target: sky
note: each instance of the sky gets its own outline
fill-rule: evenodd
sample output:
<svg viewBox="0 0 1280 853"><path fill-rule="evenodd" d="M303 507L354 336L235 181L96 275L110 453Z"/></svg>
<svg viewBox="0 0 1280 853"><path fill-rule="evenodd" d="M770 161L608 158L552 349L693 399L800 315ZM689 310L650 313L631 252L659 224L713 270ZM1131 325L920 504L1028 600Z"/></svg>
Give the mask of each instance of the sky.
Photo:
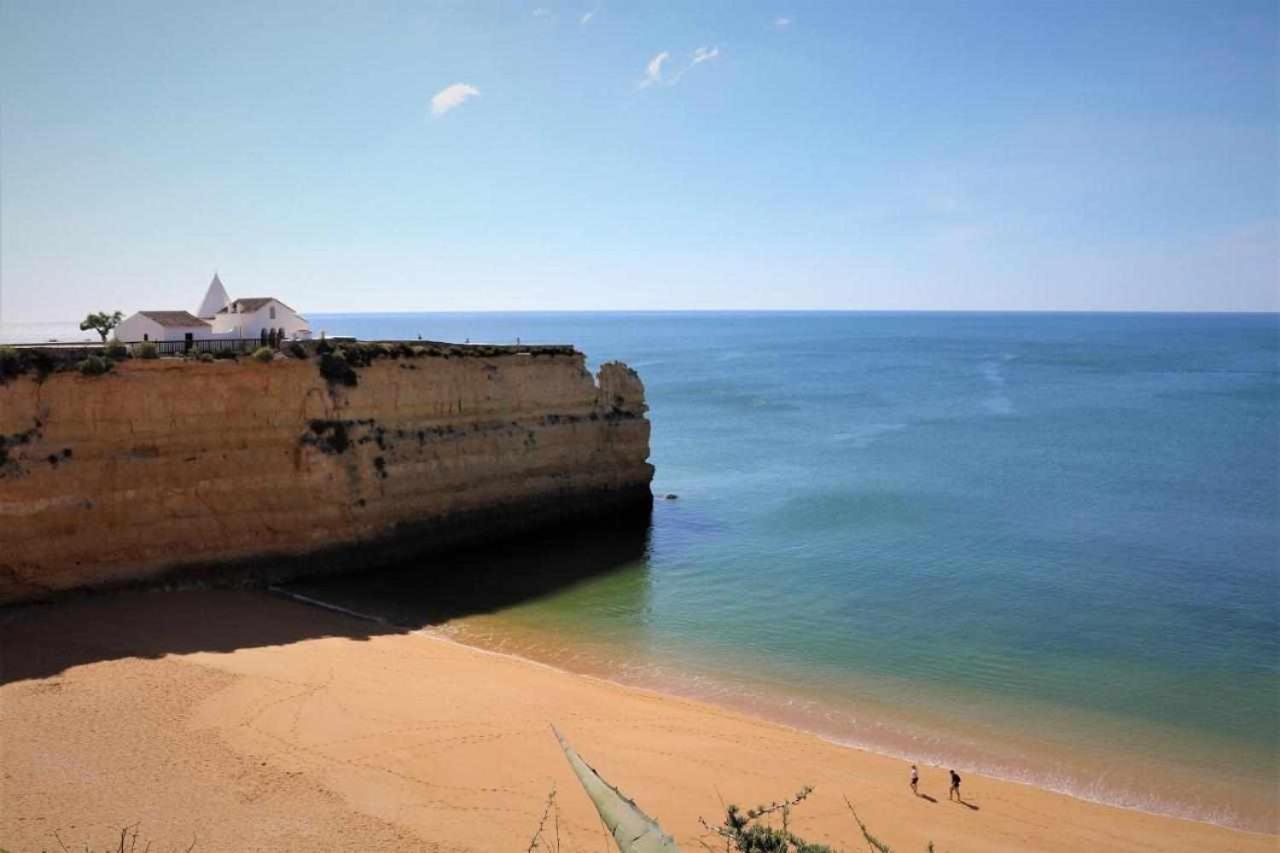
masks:
<svg viewBox="0 0 1280 853"><path fill-rule="evenodd" d="M554 2L125 3L0 0L0 322L67 320L97 309L194 309L215 270L233 297L275 295L305 313L361 311L753 309L1280 311L1280 24L1275 1L874 2Z"/></svg>

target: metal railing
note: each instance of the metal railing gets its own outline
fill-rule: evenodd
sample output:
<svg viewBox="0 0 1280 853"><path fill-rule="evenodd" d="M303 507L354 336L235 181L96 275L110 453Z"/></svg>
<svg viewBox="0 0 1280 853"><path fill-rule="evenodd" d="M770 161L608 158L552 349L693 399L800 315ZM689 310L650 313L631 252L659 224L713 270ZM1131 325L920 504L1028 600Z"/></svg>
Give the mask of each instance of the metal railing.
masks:
<svg viewBox="0 0 1280 853"><path fill-rule="evenodd" d="M128 344L132 355L137 356L140 349L148 344L155 347L158 354L163 355L183 354L189 352L218 352L222 351L251 352L268 344L259 338L216 338L212 339L154 341L150 342L132 342Z"/></svg>

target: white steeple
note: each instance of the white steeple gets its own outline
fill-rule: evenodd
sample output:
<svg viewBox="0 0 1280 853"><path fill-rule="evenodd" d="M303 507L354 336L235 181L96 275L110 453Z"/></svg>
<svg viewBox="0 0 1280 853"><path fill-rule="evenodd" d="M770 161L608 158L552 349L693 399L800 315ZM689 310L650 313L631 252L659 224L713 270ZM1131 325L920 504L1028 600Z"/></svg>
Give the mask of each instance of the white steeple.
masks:
<svg viewBox="0 0 1280 853"><path fill-rule="evenodd" d="M211 319L230 304L230 299L216 272L199 308L197 316L203 319Z"/></svg>

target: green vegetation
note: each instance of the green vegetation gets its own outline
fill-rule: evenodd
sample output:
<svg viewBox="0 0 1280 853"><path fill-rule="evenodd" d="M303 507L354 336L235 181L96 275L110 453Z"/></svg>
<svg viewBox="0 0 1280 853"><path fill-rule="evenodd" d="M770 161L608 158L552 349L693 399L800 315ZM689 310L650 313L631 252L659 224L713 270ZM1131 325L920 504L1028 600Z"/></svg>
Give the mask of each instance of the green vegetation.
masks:
<svg viewBox="0 0 1280 853"><path fill-rule="evenodd" d="M336 344L322 338L313 345L293 341L280 343L293 358L305 359L316 353L319 370L331 389L338 386L355 387L359 380L357 369L384 359L411 362L427 358L496 358L515 355L515 347L491 345L461 345L427 341L362 343L346 341ZM93 355L104 361L106 370L110 370L114 362L130 358L151 359L160 358L160 350L154 341L128 345L111 339L101 352L86 353L87 347L44 348L36 346L0 346L0 384L26 374L34 374L36 381L41 382L54 372L75 370L88 371L87 375L96 375L96 364L85 365L87 355ZM181 355L188 359L207 362L209 358L234 360L245 354L264 361L266 357L259 351L248 353L230 349L219 349L210 353L194 348ZM543 346L521 348L520 355L529 357L571 355L576 351L567 346ZM102 320L103 328L114 328L115 316L103 313L87 318L85 322ZM631 414L619 413L605 417L635 417ZM417 365L411 363L400 365L407 369L418 369ZM592 420L601 416L592 412Z"/></svg>
<svg viewBox="0 0 1280 853"><path fill-rule="evenodd" d="M55 362L49 354L41 351L5 346L0 346L0 385L11 379L32 371L36 373L36 382L42 382L55 369Z"/></svg>
<svg viewBox="0 0 1280 853"><path fill-rule="evenodd" d="M123 319L123 313L118 310L112 313L100 312L87 315L84 321L80 323L79 327L82 331L93 330L99 333L104 344L110 333Z"/></svg>
<svg viewBox="0 0 1280 853"><path fill-rule="evenodd" d="M807 798L813 790L812 786L806 786L792 798L766 806L762 805L743 813L735 804L728 805L723 823L719 826L712 826L703 820L704 828L725 840L728 849L742 853L833 853L828 846L807 842L790 831L790 816L792 808ZM760 820L772 814L778 814L781 821L781 829L766 825Z"/></svg>
<svg viewBox="0 0 1280 853"><path fill-rule="evenodd" d="M78 364L78 369L83 376L99 376L108 372L112 367L112 362L96 355L90 355Z"/></svg>
<svg viewBox="0 0 1280 853"><path fill-rule="evenodd" d="M319 362L319 371L331 387L338 385L354 387L358 384L358 376L346 356L344 350L338 350L334 352L326 352L321 355Z"/></svg>
<svg viewBox="0 0 1280 853"><path fill-rule="evenodd" d="M861 832L863 837L870 849L878 853L892 853L891 848L870 832L867 827L858 816L853 806L846 797L845 802ZM928 853L933 853L933 845L931 841L928 845Z"/></svg>
<svg viewBox="0 0 1280 853"><path fill-rule="evenodd" d="M311 435L304 435L304 443L314 444L327 453L342 454L352 445L346 422L339 420L327 420L315 419L309 423Z"/></svg>
<svg viewBox="0 0 1280 853"><path fill-rule="evenodd" d="M109 846L101 848L101 853L139 853L139 822L120 828L118 841L113 839ZM59 834L59 830L54 829L53 833L61 850L67 853L71 853L72 848L68 847ZM191 853L196 847L198 839L193 836L191 844L184 849L184 853ZM152 841L147 841L144 848L141 848L141 853L147 853L152 850ZM83 846L84 853L98 853L98 851L91 849L87 841ZM0 853L5 853L2 847Z"/></svg>
<svg viewBox="0 0 1280 853"><path fill-rule="evenodd" d="M274 351L268 346L262 346L253 352L252 358L261 363L270 363L274 357Z"/></svg>
<svg viewBox="0 0 1280 853"><path fill-rule="evenodd" d="M517 351L511 347L486 345L462 345L433 342L421 342L415 345L404 342L352 342L336 345L323 338L315 345L315 351L319 356L319 370L331 387L339 385L354 387L359 383L355 368L366 367L379 360L467 357L489 358L512 355ZM522 354L534 356L545 355L571 355L576 351L571 347L545 346L520 350Z"/></svg>
<svg viewBox="0 0 1280 853"><path fill-rule="evenodd" d="M8 465L18 466L16 460L12 459L9 454L10 448L15 448L27 445L41 437L40 424L37 420L35 426L26 430L8 435L0 434L0 475Z"/></svg>
<svg viewBox="0 0 1280 853"><path fill-rule="evenodd" d="M15 348L7 346L0 346L0 383L11 377L15 377L21 373L23 365L19 353Z"/></svg>

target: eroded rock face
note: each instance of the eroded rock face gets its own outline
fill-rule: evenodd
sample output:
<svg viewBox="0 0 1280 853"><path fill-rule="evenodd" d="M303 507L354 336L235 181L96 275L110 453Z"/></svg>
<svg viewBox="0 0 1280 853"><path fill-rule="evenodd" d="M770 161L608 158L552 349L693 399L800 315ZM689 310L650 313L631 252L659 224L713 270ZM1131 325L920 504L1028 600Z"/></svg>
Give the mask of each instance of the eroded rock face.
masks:
<svg viewBox="0 0 1280 853"><path fill-rule="evenodd" d="M598 385L586 371L581 353L382 359L359 369L353 388L325 381L314 359L259 362L130 361L101 377L58 372L41 382L24 376L0 386L0 604L68 590L198 572L217 580L251 574L275 578L368 565L378 553L407 555L592 513L645 512L650 504L649 426L642 383L632 370L615 362L601 367Z"/></svg>

